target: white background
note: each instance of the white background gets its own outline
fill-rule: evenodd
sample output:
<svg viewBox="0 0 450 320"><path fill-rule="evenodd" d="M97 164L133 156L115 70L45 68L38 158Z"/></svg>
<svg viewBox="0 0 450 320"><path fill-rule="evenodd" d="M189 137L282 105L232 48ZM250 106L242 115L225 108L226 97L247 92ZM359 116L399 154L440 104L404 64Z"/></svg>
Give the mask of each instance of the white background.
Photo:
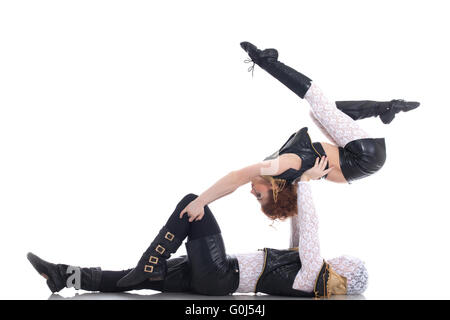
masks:
<svg viewBox="0 0 450 320"><path fill-rule="evenodd" d="M307 125L314 141L327 141L309 118L309 105L256 66L253 79L243 61L247 56L238 43L248 40L262 48L275 47L280 51L280 60L311 77L334 100L405 98L422 102L421 108L398 116L389 126L374 118L359 122L372 135L387 138L388 159L383 169L373 176L349 185L315 182L312 190L320 219L321 250L325 259L348 253L366 261L370 276L366 299L448 299L448 275L450 234L447 183L448 178L449 82L449 26L447 1L225 1L1 1L0 13L0 298L47 299L50 291L25 258L29 250L50 261L112 269L132 268L185 193L200 193L230 171L259 161L279 148L291 133ZM209 205L220 224L229 253L248 252L262 247L287 248L290 225L278 222L273 229L247 186ZM186 252L183 245L177 255Z"/></svg>

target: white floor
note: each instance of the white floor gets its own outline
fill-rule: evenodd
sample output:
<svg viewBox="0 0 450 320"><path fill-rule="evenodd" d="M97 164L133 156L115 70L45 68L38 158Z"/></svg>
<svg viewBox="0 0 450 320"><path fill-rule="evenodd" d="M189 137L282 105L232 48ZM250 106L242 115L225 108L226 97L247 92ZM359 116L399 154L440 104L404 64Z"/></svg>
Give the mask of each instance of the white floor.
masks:
<svg viewBox="0 0 450 320"><path fill-rule="evenodd" d="M91 292L80 290L78 291L73 288L65 288L58 293L52 294L45 282L45 279L39 275L29 265L28 272L24 273L23 281L17 282L13 286L14 280L12 277L5 277L4 287L10 289L1 292L0 299L4 299L47 300L311 300L311 298L302 298L292 297L274 296L263 294L236 294L225 296L209 296L186 293L162 293L158 291L150 290L141 290L119 293L107 293ZM367 294L364 295L340 296L332 296L330 300L366 300Z"/></svg>
<svg viewBox="0 0 450 320"><path fill-rule="evenodd" d="M74 295L65 297L58 294L52 294L47 300L310 300L310 298L301 298L285 297L265 295L240 295L236 294L227 296L216 297L199 295L192 294L174 293L139 294L129 293L77 293ZM336 296L329 298L332 300L365 300L364 295L357 295L353 296Z"/></svg>

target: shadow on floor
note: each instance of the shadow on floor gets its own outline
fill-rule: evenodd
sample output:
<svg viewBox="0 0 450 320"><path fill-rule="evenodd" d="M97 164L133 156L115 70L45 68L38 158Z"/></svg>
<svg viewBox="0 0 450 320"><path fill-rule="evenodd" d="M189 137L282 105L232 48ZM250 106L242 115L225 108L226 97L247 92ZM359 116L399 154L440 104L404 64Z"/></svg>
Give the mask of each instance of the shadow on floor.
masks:
<svg viewBox="0 0 450 320"><path fill-rule="evenodd" d="M123 293L83 293L81 294L77 293L73 296L67 298L57 294L52 294L49 298L49 300L311 300L311 298L303 298L279 296L263 295L242 295L236 294L225 296L207 296L188 293L167 293L145 294ZM365 300L364 295L343 295L341 296L333 296L327 300Z"/></svg>

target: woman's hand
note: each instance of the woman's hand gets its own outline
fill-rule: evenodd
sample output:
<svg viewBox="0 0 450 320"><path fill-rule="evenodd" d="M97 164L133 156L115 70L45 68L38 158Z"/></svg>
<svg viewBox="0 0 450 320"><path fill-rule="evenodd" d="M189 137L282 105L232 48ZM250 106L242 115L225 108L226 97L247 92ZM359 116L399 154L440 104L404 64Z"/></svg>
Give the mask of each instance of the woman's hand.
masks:
<svg viewBox="0 0 450 320"><path fill-rule="evenodd" d="M329 173L333 168L334 167L331 167L325 170L326 167L328 162L328 158L326 156L322 156L321 158L317 157L314 166L303 173L300 179L300 181L304 181L315 180L319 179L323 176Z"/></svg>
<svg viewBox="0 0 450 320"><path fill-rule="evenodd" d="M180 214L180 220L182 217L186 212L189 218L189 222L197 221L202 219L204 215L204 209L205 203L200 199L202 198L198 197L192 201L184 208Z"/></svg>

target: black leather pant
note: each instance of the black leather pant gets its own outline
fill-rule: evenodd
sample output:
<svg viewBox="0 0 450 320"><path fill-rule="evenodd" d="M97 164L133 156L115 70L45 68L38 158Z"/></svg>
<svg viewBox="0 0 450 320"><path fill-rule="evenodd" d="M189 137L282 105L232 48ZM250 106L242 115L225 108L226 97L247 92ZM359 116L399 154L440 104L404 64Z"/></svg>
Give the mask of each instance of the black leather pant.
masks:
<svg viewBox="0 0 450 320"><path fill-rule="evenodd" d="M339 146L339 154L341 170L348 183L354 180L360 179L370 175L381 169L385 162L386 158L386 153L385 138L367 138L365 139L357 139L346 144L343 148Z"/></svg>
<svg viewBox="0 0 450 320"><path fill-rule="evenodd" d="M198 197L194 194L187 194L178 204L166 224L178 237L189 239L186 243L187 255L167 260L168 271L164 281L147 281L131 287L117 287L116 282L132 270L112 271L101 271L101 279L98 291L105 292L115 292L146 289L156 290L166 292L192 292L207 295L226 295L235 291L239 283L239 269L237 259L226 254L224 243L218 224L208 206L204 208L205 215L201 220L189 223L187 213L180 219L179 214L190 202Z"/></svg>
<svg viewBox="0 0 450 320"><path fill-rule="evenodd" d="M224 243L221 234L217 234L212 236L202 238L187 242L186 247L188 255L188 263L190 271L190 287L193 292L206 295L226 295L235 292L239 284L239 268L237 259L233 256L228 256L225 251Z"/></svg>
<svg viewBox="0 0 450 320"><path fill-rule="evenodd" d="M168 260L168 271L165 279L161 281L147 281L131 287L119 287L116 285L117 281L127 274L132 269L119 271L101 271L101 280L98 291L103 292L117 292L146 289L155 290L163 292L189 292L206 295L212 295L216 296L227 295L235 292L239 284L239 268L237 258L226 254L221 234L217 234L187 242L186 246L188 254Z"/></svg>

